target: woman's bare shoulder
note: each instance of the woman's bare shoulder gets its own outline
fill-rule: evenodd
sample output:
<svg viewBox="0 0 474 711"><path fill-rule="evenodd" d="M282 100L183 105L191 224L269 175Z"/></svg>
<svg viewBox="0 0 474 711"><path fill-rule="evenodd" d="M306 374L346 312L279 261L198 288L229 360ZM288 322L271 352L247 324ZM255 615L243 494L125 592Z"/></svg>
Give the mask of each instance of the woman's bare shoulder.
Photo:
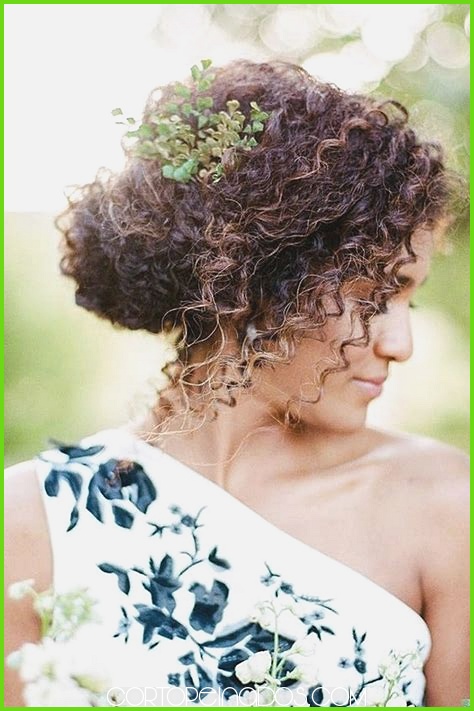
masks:
<svg viewBox="0 0 474 711"><path fill-rule="evenodd" d="M455 447L427 437L412 436L400 462L404 467L408 474L419 485L414 489L419 491L421 497L419 503L425 514L425 518L439 531L443 528L447 534L454 526L460 531L466 532L469 516L470 471L468 456L462 451Z"/></svg>
<svg viewBox="0 0 474 711"><path fill-rule="evenodd" d="M450 548L459 544L460 538L466 536L469 523L469 499L470 485L469 460L466 454L457 448L428 437L401 433L382 432L379 446L375 454L380 474L376 492L381 503L386 509L403 516L405 533L421 551L423 561L428 562L428 557L438 555L441 547L447 553ZM438 540L438 546L433 545L434 540Z"/></svg>
<svg viewBox="0 0 474 711"><path fill-rule="evenodd" d="M461 699L468 696L469 682L469 513L469 458L459 449L426 437L406 435L394 435L387 438L387 446L393 448L393 463L388 477L390 492L393 496L402 524L399 529L399 542L414 551L423 603L423 616L429 627L432 641L432 649L424 670L427 682L427 706L436 706L442 704L459 705Z"/></svg>
<svg viewBox="0 0 474 711"><path fill-rule="evenodd" d="M376 455L390 463L387 473L396 480L405 479L436 491L439 485L443 484L454 490L458 488L462 489L469 486L469 458L463 451L453 446L430 437L404 433L383 431L377 430L380 445L376 451Z"/></svg>
<svg viewBox="0 0 474 711"><path fill-rule="evenodd" d="M469 470L469 460L466 454L457 448L428 437L395 433L383 433L384 442L379 450L380 454L386 461L380 481L380 496L403 517L405 534L410 536L420 555L419 561L427 571L426 577L439 582L442 568L446 574L466 564L463 555L468 540L470 475Z"/></svg>
<svg viewBox="0 0 474 711"><path fill-rule="evenodd" d="M40 592L52 586L52 557L50 547L49 534L35 461L28 461L8 468L5 473L5 566L4 579L6 592L5 597L5 635L4 644L6 656L27 642L37 642L40 638L40 630L38 618L33 609L31 596L21 599L11 599L8 594L8 589L12 583L24 580L33 580L35 589ZM22 684L16 672L7 667L5 671L5 695L4 702L6 706L23 706Z"/></svg>
<svg viewBox="0 0 474 711"><path fill-rule="evenodd" d="M7 468L5 472L5 522L6 568L8 575L17 580L24 578L34 578L37 589L45 589L51 585L52 567L48 526L37 474L35 461L26 461Z"/></svg>

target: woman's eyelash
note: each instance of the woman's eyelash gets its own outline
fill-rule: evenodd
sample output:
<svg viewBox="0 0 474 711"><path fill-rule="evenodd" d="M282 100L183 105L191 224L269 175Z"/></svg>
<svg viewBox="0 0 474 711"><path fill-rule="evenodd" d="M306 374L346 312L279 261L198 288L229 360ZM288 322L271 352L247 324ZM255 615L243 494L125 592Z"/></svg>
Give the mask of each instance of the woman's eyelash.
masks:
<svg viewBox="0 0 474 711"><path fill-rule="evenodd" d="M388 311L388 304L386 303L384 304L380 304L377 308L377 313L382 314L386 314ZM408 305L410 309L414 309L418 308L418 305L413 302L410 301Z"/></svg>
<svg viewBox="0 0 474 711"><path fill-rule="evenodd" d="M375 313L380 314L385 314L388 312L389 306L388 302L384 302L386 303L381 303L375 306ZM411 301L408 303L409 309L414 309L418 308L418 304ZM366 305L368 302L364 299L360 298L355 300L361 305Z"/></svg>

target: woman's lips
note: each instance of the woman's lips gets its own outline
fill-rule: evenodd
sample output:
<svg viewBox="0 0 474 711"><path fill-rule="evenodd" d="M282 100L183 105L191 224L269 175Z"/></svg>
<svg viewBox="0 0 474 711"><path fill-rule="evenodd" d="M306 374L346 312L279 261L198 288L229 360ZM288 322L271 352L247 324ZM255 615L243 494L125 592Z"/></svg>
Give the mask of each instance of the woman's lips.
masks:
<svg viewBox="0 0 474 711"><path fill-rule="evenodd" d="M371 398L379 397L383 390L383 384L387 378L383 377L383 378L366 379L358 378L353 378L354 384L364 393Z"/></svg>

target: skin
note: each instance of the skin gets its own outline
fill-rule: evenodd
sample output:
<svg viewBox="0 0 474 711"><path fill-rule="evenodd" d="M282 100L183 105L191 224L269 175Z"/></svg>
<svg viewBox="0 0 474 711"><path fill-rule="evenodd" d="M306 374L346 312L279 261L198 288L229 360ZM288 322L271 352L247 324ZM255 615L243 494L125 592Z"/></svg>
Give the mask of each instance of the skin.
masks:
<svg viewBox="0 0 474 711"><path fill-rule="evenodd" d="M291 365L261 371L252 391L239 394L235 408L223 407L216 419L191 432L183 421L164 440L165 451L222 487L267 520L298 539L357 570L398 597L426 619L432 635L433 649L424 670L427 679L426 702L428 706L460 706L462 698L469 698L467 621L468 617L468 555L469 479L467 458L455 449L432 440L370 429L365 425L367 406L375 395L374 389L358 381L387 376L392 363L403 363L412 353L409 306L414 294L429 272L433 237L423 232L414 239L417 261L402 268L407 287L390 303L387 312L373 317L369 346L348 348L349 370L328 377L320 403L301 405L301 426L295 432L280 423L288 401L315 397L314 366L329 355L328 345L309 337L302 342ZM7 480L6 542L7 552L6 584L33 576L40 591L51 584L52 566L46 523L32 462L14 467ZM40 635L29 601L6 601L6 653L28 640L35 641ZM5 705L21 705L21 685L13 672L7 671ZM348 333L348 315L331 323L329 339ZM352 299L359 295L347 294L348 314ZM152 423L144 423L142 431L150 432Z"/></svg>

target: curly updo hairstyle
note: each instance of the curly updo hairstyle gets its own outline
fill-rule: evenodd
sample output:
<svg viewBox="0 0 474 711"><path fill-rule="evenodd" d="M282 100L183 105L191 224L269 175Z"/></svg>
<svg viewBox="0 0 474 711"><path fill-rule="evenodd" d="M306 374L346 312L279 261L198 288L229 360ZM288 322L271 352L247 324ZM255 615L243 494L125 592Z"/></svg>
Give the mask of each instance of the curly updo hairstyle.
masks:
<svg viewBox="0 0 474 711"><path fill-rule="evenodd" d="M197 367L193 353L204 353L197 364L206 366L206 378L201 381L199 402L222 399L222 387L231 405L235 388L251 386L253 369L291 361L296 344L309 330L323 334L327 320L344 314L343 288L355 280L368 280L372 287L356 311L365 336L346 339L337 346L339 362L320 372L321 383L329 372L347 367L344 351L349 343L368 343L370 318L401 288L396 276L401 265L414 258L410 239L417 228L434 226L445 214L451 190L439 145L420 141L407 124L407 111L397 102L344 93L334 86L320 83L301 68L284 62L257 63L240 60L218 70L210 91L216 111L225 109L227 100L237 99L244 114L249 117L251 100L270 115L256 147L249 151L234 147L224 159L224 176L217 184L203 177L184 184L163 177L159 162L128 154L126 168L118 175L99 173L95 181L76 192L59 222L63 234L61 270L76 282L76 303L122 327L158 332L181 327L180 357L168 392L178 391L189 407L192 373ZM149 116L170 98L172 85L151 94L144 116ZM227 347L231 337L235 348Z"/></svg>

